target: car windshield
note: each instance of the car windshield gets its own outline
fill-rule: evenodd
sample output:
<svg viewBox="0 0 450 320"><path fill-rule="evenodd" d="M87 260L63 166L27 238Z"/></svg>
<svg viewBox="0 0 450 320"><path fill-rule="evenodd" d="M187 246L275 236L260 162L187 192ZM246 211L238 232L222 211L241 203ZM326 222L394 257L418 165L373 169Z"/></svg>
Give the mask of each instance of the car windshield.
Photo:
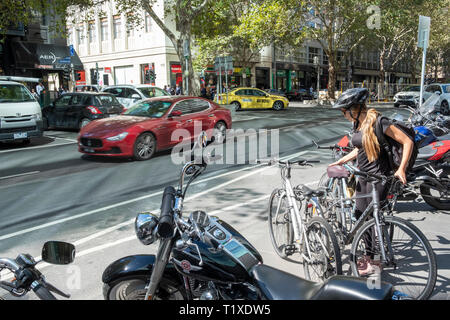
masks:
<svg viewBox="0 0 450 320"><path fill-rule="evenodd" d="M161 89L154 87L141 87L139 88L138 88L146 98L150 98L162 96L166 96L169 94Z"/></svg>
<svg viewBox="0 0 450 320"><path fill-rule="evenodd" d="M410 92L420 92L420 86L408 86L410 87L406 87L403 91Z"/></svg>
<svg viewBox="0 0 450 320"><path fill-rule="evenodd" d="M27 102L36 101L35 99L30 93L23 85L11 84L4 84L0 85L0 103L17 102Z"/></svg>
<svg viewBox="0 0 450 320"><path fill-rule="evenodd" d="M136 104L129 109L123 113L123 115L134 116L146 117L155 118L161 118L165 114L172 104L172 102L162 101L144 101Z"/></svg>

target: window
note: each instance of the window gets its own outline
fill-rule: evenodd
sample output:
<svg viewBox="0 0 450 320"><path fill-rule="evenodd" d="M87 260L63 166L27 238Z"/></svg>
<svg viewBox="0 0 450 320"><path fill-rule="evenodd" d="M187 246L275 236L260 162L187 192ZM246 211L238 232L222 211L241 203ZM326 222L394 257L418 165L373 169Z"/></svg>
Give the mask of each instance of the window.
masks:
<svg viewBox="0 0 450 320"><path fill-rule="evenodd" d="M310 47L308 48L309 56L309 63L312 64L314 63L314 58L315 56L319 57L320 49L318 48ZM319 58L319 62L320 64L320 60Z"/></svg>
<svg viewBox="0 0 450 320"><path fill-rule="evenodd" d="M242 96L248 95L247 92L249 90L240 90L236 92L235 95Z"/></svg>
<svg viewBox="0 0 450 320"><path fill-rule="evenodd" d="M151 32L151 18L150 16L146 11L145 16L145 32L147 33Z"/></svg>
<svg viewBox="0 0 450 320"><path fill-rule="evenodd" d="M89 38L89 42L92 43L96 41L96 33L95 24L94 22L90 22L88 26Z"/></svg>
<svg viewBox="0 0 450 320"><path fill-rule="evenodd" d="M261 96L265 97L267 95L263 92L258 90L249 90L252 96Z"/></svg>
<svg viewBox="0 0 450 320"><path fill-rule="evenodd" d="M84 27L82 26L78 26L77 32L77 36L78 42L79 44L83 44L84 40Z"/></svg>
<svg viewBox="0 0 450 320"><path fill-rule="evenodd" d="M172 112L175 111L181 111L183 115L189 114L193 112L191 102L193 100L184 100L180 102L176 104L177 105L173 108Z"/></svg>
<svg viewBox="0 0 450 320"><path fill-rule="evenodd" d="M36 100L33 97L25 87L26 86L20 85L11 85L7 84L5 85L1 85L0 88L0 103L17 102L27 102Z"/></svg>
<svg viewBox="0 0 450 320"><path fill-rule="evenodd" d="M106 18L101 21L101 41L105 41L109 40L108 25Z"/></svg>
<svg viewBox="0 0 450 320"><path fill-rule="evenodd" d="M70 101L72 97L72 95L63 95L62 97L55 102L55 106L58 107L64 107L68 106Z"/></svg>
<svg viewBox="0 0 450 320"><path fill-rule="evenodd" d="M208 102L204 100L197 99L195 100L190 100L192 101L191 106L192 106L192 110L194 113L197 112L201 112L206 110L209 109L209 104Z"/></svg>
<svg viewBox="0 0 450 320"><path fill-rule="evenodd" d="M72 105L81 105L84 97L83 95L74 95L73 94L72 99L70 103Z"/></svg>
<svg viewBox="0 0 450 320"><path fill-rule="evenodd" d="M120 39L121 37L121 21L120 16L114 16L113 21L113 25L114 39Z"/></svg>
<svg viewBox="0 0 450 320"><path fill-rule="evenodd" d="M97 96L97 98L100 102L99 105L104 106L119 105L119 103L115 97L114 96L106 95L99 95L101 96Z"/></svg>
<svg viewBox="0 0 450 320"><path fill-rule="evenodd" d="M167 111L170 107L172 103L164 101L144 101L139 103L138 103L133 106L122 114L124 115L137 116L155 118L161 118Z"/></svg>
<svg viewBox="0 0 450 320"><path fill-rule="evenodd" d="M323 58L323 63L321 64L328 65L329 61L328 56L324 51L323 55L322 60Z"/></svg>
<svg viewBox="0 0 450 320"><path fill-rule="evenodd" d="M150 87L146 88L139 88L139 89L144 96L148 98L155 97L163 96L167 96L168 94L164 91L161 89L154 87Z"/></svg>

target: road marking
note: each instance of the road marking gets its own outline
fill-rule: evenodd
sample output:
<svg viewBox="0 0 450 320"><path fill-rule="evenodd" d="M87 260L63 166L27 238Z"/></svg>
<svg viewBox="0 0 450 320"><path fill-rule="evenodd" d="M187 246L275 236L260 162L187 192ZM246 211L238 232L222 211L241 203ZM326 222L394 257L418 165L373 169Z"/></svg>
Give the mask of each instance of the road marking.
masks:
<svg viewBox="0 0 450 320"><path fill-rule="evenodd" d="M76 253L76 257L81 257L93 253L128 242L133 240L137 240L136 235L123 238L111 243L108 243L87 249L78 253ZM76 246L86 242L100 236L130 224L134 222L135 218L110 228L104 230L100 232L74 242L72 243ZM222 212L230 211L236 209L240 207L244 207L250 204L264 200L270 197L270 195L266 195L246 202L223 208L208 213L209 216L212 216ZM12 274L6 270L0 273L0 278L4 280L8 280L12 278ZM185 200L188 201L201 196L202 194L212 191L210 189ZM39 271L51 265L47 263L43 263L39 265ZM307 186L318 183L320 181L316 181L305 184ZM40 256L35 258L36 262L42 258ZM257 171L260 172L269 168L263 168ZM216 188L223 187L221 186L216 186Z"/></svg>
<svg viewBox="0 0 450 320"><path fill-rule="evenodd" d="M46 148L50 147L61 146L66 145L73 144L76 142L69 142L65 143L55 144L43 146L28 147L19 149L7 150L0 151L0 153L7 153L21 151L26 151L35 149Z"/></svg>
<svg viewBox="0 0 450 320"><path fill-rule="evenodd" d="M69 217L57 220L41 225L29 228L2 236L0 236L0 241L24 234L34 231L42 229L65 222L77 219L83 217L91 215L99 212L111 209L149 198L159 195L163 193L163 190L155 193L124 201L111 205L96 209L76 215ZM207 181L212 180L225 176L247 170L250 170L257 167L259 167L262 165L257 165L249 168L248 167L219 175L215 176L195 182L191 185L202 183ZM309 151L303 151L292 155L288 157L296 157ZM238 181L250 175L248 174L238 178L230 181ZM201 194L217 189L216 187L207 191ZM229 181L223 185L230 185ZM251 174L257 174L260 171L257 171Z"/></svg>
<svg viewBox="0 0 450 320"><path fill-rule="evenodd" d="M40 173L40 171L32 171L34 172L29 172L13 175L8 176L0 177L0 180L5 179L7 179L17 177L28 175L30 175Z"/></svg>
<svg viewBox="0 0 450 320"><path fill-rule="evenodd" d="M46 137L50 137L52 138L65 140L77 143L78 141L73 139L63 138L56 136L46 135Z"/></svg>

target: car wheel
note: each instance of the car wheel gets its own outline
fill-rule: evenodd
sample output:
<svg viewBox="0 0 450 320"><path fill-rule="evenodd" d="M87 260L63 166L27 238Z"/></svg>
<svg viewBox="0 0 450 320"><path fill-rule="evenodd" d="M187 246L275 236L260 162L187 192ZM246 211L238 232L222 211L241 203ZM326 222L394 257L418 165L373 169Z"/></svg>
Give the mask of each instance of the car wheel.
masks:
<svg viewBox="0 0 450 320"><path fill-rule="evenodd" d="M80 129L85 126L92 121L86 118L84 118L80 121L79 126Z"/></svg>
<svg viewBox="0 0 450 320"><path fill-rule="evenodd" d="M239 102L235 101L236 102L232 102L231 104L234 108L236 112L237 111L241 110L241 104Z"/></svg>
<svg viewBox="0 0 450 320"><path fill-rule="evenodd" d="M156 147L156 140L153 134L146 132L137 137L137 138L134 145L134 152L133 156L135 160L141 161L150 159L153 155L155 151Z"/></svg>
<svg viewBox="0 0 450 320"><path fill-rule="evenodd" d="M273 105L273 109L277 111L279 111L283 109L284 107L284 105L282 101L275 101Z"/></svg>
<svg viewBox="0 0 450 320"><path fill-rule="evenodd" d="M221 121L219 121L214 127L214 133L213 131L214 141L220 143L224 143L226 140L226 132L227 128L225 123Z"/></svg>
<svg viewBox="0 0 450 320"><path fill-rule="evenodd" d="M444 115L447 115L449 112L449 104L448 102L444 100L441 104L440 113Z"/></svg>

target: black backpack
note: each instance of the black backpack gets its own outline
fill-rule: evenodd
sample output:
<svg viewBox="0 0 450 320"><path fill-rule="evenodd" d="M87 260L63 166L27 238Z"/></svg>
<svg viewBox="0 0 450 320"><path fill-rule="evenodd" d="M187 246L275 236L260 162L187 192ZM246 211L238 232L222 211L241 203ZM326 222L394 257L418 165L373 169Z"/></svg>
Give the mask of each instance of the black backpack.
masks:
<svg viewBox="0 0 450 320"><path fill-rule="evenodd" d="M375 129L375 133L378 139L381 148L385 150L388 156L392 173L396 171L400 165L402 159L403 145L399 143L390 137L386 137L382 130L381 121L383 117L378 117L376 123ZM392 119L391 122L411 139L413 143L413 148L406 170L407 173L411 171L417 158L418 152L418 148L415 142L415 133L414 128L410 125L403 122Z"/></svg>

